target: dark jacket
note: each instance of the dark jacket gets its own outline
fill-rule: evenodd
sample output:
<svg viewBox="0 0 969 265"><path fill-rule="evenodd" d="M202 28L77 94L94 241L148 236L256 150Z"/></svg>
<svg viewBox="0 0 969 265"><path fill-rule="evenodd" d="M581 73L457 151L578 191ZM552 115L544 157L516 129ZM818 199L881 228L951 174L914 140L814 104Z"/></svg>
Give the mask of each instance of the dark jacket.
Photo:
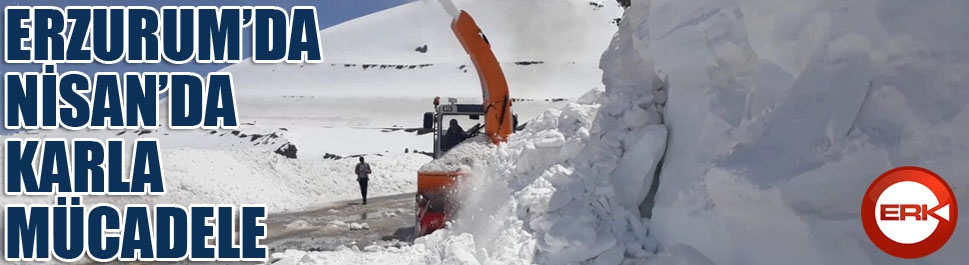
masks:
<svg viewBox="0 0 969 265"><path fill-rule="evenodd" d="M469 137L468 133L462 128L458 125L453 125L448 128L446 133L442 142L442 148L441 146L442 151L446 151L452 148L463 141Z"/></svg>
<svg viewBox="0 0 969 265"><path fill-rule="evenodd" d="M356 173L358 177L358 181L360 179L368 179L371 172L371 168L370 168L369 164L368 164L364 162L361 162L356 165L355 170L355 175Z"/></svg>

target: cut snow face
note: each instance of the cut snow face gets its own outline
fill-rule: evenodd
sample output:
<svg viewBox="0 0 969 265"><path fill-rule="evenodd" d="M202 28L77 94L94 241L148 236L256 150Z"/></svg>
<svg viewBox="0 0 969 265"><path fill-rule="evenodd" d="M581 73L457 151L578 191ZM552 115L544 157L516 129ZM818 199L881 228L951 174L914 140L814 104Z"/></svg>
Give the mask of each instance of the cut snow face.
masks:
<svg viewBox="0 0 969 265"><path fill-rule="evenodd" d="M633 1L620 24L620 31L602 59L607 95L623 89L646 89L649 83L639 79L640 73L656 73L669 82L664 120L669 126L670 139L652 214L651 232L659 239L669 258L656 259L654 264L678 264L677 260L709 260L717 264L908 264L912 261L890 257L870 243L859 220L860 198L877 175L897 166L914 165L930 168L947 180L958 198L969 198L969 178L964 177L969 167L969 89L969 52L965 48L969 38L964 12L969 6L962 0L945 0L922 4L894 1L838 1L816 0L783 2L690 0L686 1ZM963 218L947 245L932 255L914 262L923 264L960 264L969 258L969 223ZM703 259L676 256L703 255ZM649 65L652 70L634 66Z"/></svg>

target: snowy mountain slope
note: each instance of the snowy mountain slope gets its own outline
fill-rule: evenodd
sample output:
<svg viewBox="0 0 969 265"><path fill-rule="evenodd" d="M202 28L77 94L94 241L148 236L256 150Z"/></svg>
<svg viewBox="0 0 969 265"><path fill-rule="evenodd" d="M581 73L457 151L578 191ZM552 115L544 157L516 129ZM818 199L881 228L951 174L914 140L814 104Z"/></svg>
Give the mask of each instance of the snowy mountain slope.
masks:
<svg viewBox="0 0 969 265"><path fill-rule="evenodd" d="M473 16L488 38L499 61L508 62L527 60L592 62L598 60L615 28L612 20L619 17L622 11L613 1L556 0L550 1L520 0L458 0L453 2L460 9L465 10ZM468 62L467 57L450 30L451 17L446 13L437 0L422 0L379 12L323 30L320 35L323 42L325 61L339 63L385 63L394 64L454 62ZM416 53L414 48L427 44L427 53Z"/></svg>
<svg viewBox="0 0 969 265"><path fill-rule="evenodd" d="M481 95L477 74L450 29L451 18L436 1L425 0L406 4L347 22L321 31L325 62L321 64L287 65L264 65L245 62L224 69L234 74L240 103L255 111L246 114L253 119L286 117L288 113L273 113L273 106L295 104L308 109L296 117L335 126L347 124L345 120L333 119L331 115L348 115L355 118L350 124L379 127L397 125L413 127L420 123L420 114L430 109L430 100L436 96L467 98L474 103ZM601 7L592 4L602 1L544 1L458 1L457 5L471 13L487 35L508 79L512 98L537 99L536 103L522 102L515 107L536 104L538 110L520 114L524 120L533 117L549 106L544 99L573 98L590 89L601 86L597 61L616 26L611 21L619 16L619 8L609 3ZM416 51L426 45L426 52ZM368 110L355 111L362 106Z"/></svg>
<svg viewBox="0 0 969 265"><path fill-rule="evenodd" d="M346 22L320 32L324 53L324 64L256 64L246 61L223 70L234 74L241 119L255 123L260 126L289 128L292 138L314 139L301 141L298 145L325 153L348 155L410 149L429 150L431 141L427 135L416 136L398 132L387 134L357 129L354 134L346 134L346 127L359 128L420 127L423 112L434 110L431 101L435 96L460 98L465 103L480 103L481 91L476 71L450 29L451 18L436 1L425 0L410 3ZM612 20L620 15L616 4L599 5L599 1L488 1L457 1L458 5L472 14L487 35L506 75L512 97L527 100L514 103L513 109L525 122L548 108L563 104L551 100L575 98L585 91L601 86L598 58L615 28ZM335 146L322 138L349 142L377 141L373 145L361 144Z"/></svg>

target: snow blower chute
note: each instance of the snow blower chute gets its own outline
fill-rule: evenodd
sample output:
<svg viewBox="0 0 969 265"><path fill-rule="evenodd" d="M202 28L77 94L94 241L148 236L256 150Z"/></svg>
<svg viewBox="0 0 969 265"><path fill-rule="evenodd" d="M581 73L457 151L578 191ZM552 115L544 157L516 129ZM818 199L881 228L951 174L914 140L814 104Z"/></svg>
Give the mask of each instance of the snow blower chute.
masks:
<svg viewBox="0 0 969 265"><path fill-rule="evenodd" d="M507 82L500 66L490 47L490 43L470 15L464 11L458 11L450 1L443 0L442 3L447 11L454 17L451 28L476 68L481 86L483 100L481 104L459 104L453 99L442 105L439 97L434 100L434 112L424 113L424 129L433 131L434 137L434 159L440 159L448 150L451 144L445 144L443 125L448 116L466 116L473 120L484 116L484 132L494 145L504 142L517 126L515 116L512 112ZM428 170L423 169L418 172L418 180L416 224L417 235L422 236L444 227L445 223L456 210L458 204L449 195L457 179L467 175L459 170L438 169ZM479 124L469 130L469 134L475 134L483 127Z"/></svg>

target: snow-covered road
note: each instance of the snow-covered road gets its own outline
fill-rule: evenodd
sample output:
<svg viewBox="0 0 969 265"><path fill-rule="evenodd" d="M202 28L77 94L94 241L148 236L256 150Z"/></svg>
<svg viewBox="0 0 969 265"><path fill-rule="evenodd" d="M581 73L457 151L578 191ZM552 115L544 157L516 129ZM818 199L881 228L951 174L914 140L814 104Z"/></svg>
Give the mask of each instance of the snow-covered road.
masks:
<svg viewBox="0 0 969 265"><path fill-rule="evenodd" d="M266 223L269 227L267 242L271 252L293 249L307 251L335 250L341 247L357 247L362 249L375 244L385 246L408 244L414 239L415 209L415 199L412 193L398 195L370 198L367 205L361 205L359 200L336 202L327 207L305 211L275 214L268 217Z"/></svg>

